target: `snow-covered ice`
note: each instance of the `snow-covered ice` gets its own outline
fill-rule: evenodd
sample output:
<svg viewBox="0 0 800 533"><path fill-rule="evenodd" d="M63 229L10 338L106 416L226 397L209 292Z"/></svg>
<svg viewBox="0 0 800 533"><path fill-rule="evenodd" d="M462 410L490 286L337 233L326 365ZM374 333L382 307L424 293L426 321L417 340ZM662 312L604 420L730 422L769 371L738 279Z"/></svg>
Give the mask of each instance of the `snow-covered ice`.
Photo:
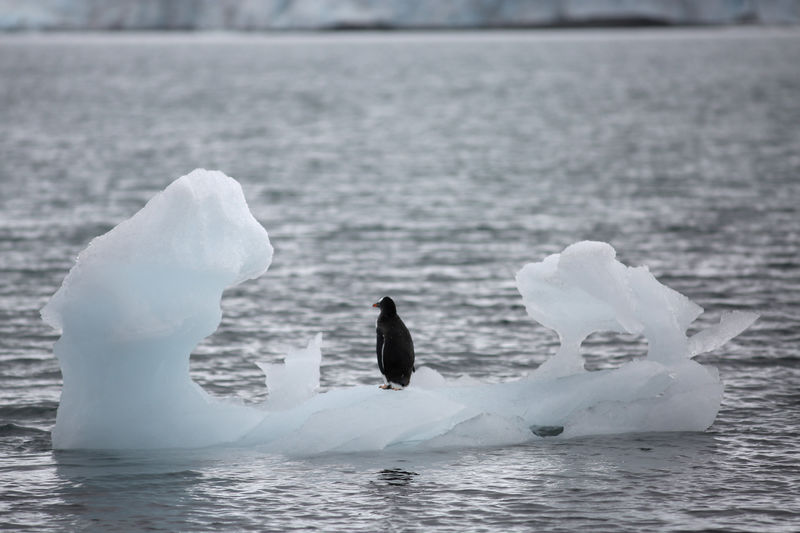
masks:
<svg viewBox="0 0 800 533"><path fill-rule="evenodd" d="M220 172L199 169L175 181L135 215L90 243L41 314L46 322L63 332L54 349L65 380L52 439L55 448L136 448L191 447L225 444L258 446L278 453L303 454L515 444L542 438L536 428L563 428L559 438L582 435L647 431L703 431L712 424L721 403L723 386L716 369L696 363L693 356L716 348L748 327L758 316L742 312L725 315L720 323L687 339L686 330L703 310L684 296L658 282L646 267L629 267L616 260L614 249L606 243L582 241L537 263L524 265L516 280L529 316L557 332L562 343L557 353L527 377L504 383L487 384L468 380L449 381L431 368L420 367L405 392L387 393L373 386L345 386L319 394L322 335L311 338L306 348L289 353L282 364L258 364L264 371L270 399L257 408L211 397L189 377L189 357L196 344L216 330L221 318L220 301L224 289L265 273L272 259L272 250L266 230L252 217L239 184ZM616 331L644 335L650 347L646 356L611 370L586 372L580 352L581 342L594 331Z"/></svg>

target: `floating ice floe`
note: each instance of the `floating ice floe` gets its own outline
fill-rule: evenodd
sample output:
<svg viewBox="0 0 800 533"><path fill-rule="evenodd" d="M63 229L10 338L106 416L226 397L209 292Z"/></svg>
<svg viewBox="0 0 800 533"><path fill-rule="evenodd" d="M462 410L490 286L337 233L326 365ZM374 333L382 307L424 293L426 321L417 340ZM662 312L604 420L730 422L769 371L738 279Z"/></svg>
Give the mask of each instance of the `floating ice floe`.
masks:
<svg viewBox="0 0 800 533"><path fill-rule="evenodd" d="M224 289L265 273L273 254L266 230L251 216L239 183L219 172L198 169L176 180L135 215L90 243L42 312L44 321L63 332L54 349L63 373L63 389L53 435L53 447L102 449L192 447L227 444L258 446L273 452L298 454L505 445L530 441L553 435L569 436L648 431L703 431L712 424L721 403L723 387L716 369L693 362L692 356L716 348L748 327L758 316L743 312L728 314L721 323L687 338L685 331L703 310L684 296L658 282L645 267L628 267L617 261L612 246L598 242L579 242L539 262L526 265L516 277L529 316L557 332L562 343L557 353L525 379L494 384L448 380L430 368L419 368L407 390L391 394L372 386L354 386L318 393L322 336L315 336L304 349L288 354L283 364L262 364L270 397L263 407L246 406L210 396L189 377L189 357L196 344L215 331L221 319L220 300ZM594 331L616 331L644 335L650 348L647 356L611 370L586 372L580 352L581 342Z"/></svg>

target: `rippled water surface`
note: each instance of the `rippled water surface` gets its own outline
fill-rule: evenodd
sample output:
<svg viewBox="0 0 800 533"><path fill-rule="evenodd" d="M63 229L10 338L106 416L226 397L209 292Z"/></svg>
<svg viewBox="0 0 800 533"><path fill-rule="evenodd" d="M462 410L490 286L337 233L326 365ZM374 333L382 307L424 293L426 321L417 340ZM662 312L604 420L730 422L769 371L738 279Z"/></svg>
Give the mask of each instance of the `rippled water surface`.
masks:
<svg viewBox="0 0 800 533"><path fill-rule="evenodd" d="M800 523L798 422L800 409L800 32L795 30L734 30L273 36L117 35L0 36L0 528L45 530L441 530L634 531L660 530L795 531ZM627 264L647 264L659 279L706 307L701 326L730 309L756 310L763 316L748 332L700 360L718 367L727 389L716 423L705 433L630 435L544 441L527 446L399 455L391 453L289 459L246 449L114 453L53 451L49 442L60 391L60 371L51 349L57 335L40 321L38 312L89 240L131 215L167 183L196 167L218 168L241 181L252 211L269 231L276 253L268 274L225 293L221 328L192 355L192 377L213 394L259 403L266 393L255 359L279 359L285 349L324 331L323 388L377 382L372 301L391 293L416 340L418 361L454 378L464 373L491 382L519 377L539 365L555 347L555 336L526 316L512 278L519 267L582 239L608 240ZM584 344L588 369L613 367L645 352L640 338L596 334Z"/></svg>

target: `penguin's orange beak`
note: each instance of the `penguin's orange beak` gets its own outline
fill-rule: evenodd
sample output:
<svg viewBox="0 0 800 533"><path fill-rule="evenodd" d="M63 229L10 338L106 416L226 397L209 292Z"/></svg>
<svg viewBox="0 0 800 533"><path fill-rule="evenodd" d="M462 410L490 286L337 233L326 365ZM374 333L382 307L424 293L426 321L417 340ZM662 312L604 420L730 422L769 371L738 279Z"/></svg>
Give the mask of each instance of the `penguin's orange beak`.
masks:
<svg viewBox="0 0 800 533"><path fill-rule="evenodd" d="M373 305L372 303L372 307L377 307L375 308L379 307L379 304L378 303L374 303Z"/></svg>

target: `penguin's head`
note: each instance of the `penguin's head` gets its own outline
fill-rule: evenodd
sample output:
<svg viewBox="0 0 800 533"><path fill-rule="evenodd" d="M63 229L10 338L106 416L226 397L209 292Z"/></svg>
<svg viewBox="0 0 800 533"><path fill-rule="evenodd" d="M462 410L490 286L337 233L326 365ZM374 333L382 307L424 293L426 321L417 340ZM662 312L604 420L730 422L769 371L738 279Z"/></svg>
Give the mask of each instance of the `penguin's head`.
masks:
<svg viewBox="0 0 800 533"><path fill-rule="evenodd" d="M373 304L373 308L374 307L380 308L381 312L388 314L396 313L396 307L394 302L389 296L384 296L377 302Z"/></svg>

